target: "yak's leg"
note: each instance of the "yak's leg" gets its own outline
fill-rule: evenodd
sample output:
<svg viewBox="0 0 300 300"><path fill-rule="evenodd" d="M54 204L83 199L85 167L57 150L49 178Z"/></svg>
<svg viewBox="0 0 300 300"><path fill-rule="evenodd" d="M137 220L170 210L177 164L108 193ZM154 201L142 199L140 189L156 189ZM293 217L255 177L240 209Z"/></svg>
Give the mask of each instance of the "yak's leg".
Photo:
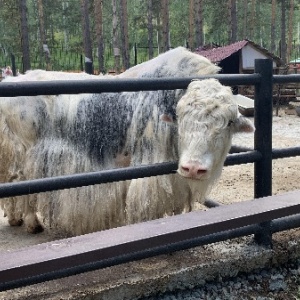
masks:
<svg viewBox="0 0 300 300"><path fill-rule="evenodd" d="M23 223L22 214L22 210L18 211L17 207L18 201L15 197L11 197L13 198L7 198L2 200L1 207L3 209L4 213L4 217L7 217L9 225L12 226L21 226ZM11 175L8 180L8 182L11 182L18 181L19 177L19 173L15 173L17 174L11 174Z"/></svg>
<svg viewBox="0 0 300 300"><path fill-rule="evenodd" d="M20 226L23 224L22 213L16 211L16 200L15 198L11 198L9 199L3 199L2 205L1 205L4 212L4 217L7 217L9 225L12 226Z"/></svg>
<svg viewBox="0 0 300 300"><path fill-rule="evenodd" d="M25 195L27 196L13 197L9 199L5 199L2 205L4 212L4 216L8 217L8 223L12 226L22 226L24 218L25 225L29 233L39 233L44 230L37 217L36 212L36 195ZM18 171L18 172L11 175L8 182L17 182L25 179L24 175L23 175L22 171Z"/></svg>
<svg viewBox="0 0 300 300"><path fill-rule="evenodd" d="M37 200L37 195L29 195L25 201L24 217L24 221L27 231L34 234L39 233L44 231L44 229L39 220L36 214Z"/></svg>

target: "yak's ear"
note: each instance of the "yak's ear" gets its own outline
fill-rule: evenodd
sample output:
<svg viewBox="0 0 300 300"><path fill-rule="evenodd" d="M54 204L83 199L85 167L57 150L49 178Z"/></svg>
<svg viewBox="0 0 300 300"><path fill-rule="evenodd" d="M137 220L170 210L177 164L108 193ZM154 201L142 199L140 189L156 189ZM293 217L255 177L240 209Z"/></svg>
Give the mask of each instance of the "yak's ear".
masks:
<svg viewBox="0 0 300 300"><path fill-rule="evenodd" d="M239 113L238 117L234 123L235 132L246 132L250 133L255 131L255 127L252 121L245 117L240 114Z"/></svg>

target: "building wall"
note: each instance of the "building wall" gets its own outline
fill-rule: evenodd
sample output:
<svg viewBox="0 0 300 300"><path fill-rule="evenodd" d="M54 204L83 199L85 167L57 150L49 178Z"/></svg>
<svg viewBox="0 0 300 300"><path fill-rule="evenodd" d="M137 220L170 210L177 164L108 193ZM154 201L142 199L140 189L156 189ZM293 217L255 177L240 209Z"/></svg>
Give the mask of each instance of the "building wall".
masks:
<svg viewBox="0 0 300 300"><path fill-rule="evenodd" d="M254 69L254 63L255 59L265 59L270 58L261 52L256 49L252 46L248 44L246 46L242 48L242 68L245 69ZM273 67L276 68L276 64L273 60Z"/></svg>

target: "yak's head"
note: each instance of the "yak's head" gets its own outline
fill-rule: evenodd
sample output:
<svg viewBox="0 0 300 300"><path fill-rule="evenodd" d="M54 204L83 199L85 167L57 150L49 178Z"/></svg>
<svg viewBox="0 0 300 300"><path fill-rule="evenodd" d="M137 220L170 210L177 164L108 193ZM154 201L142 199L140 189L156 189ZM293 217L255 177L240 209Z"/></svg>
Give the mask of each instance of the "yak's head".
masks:
<svg viewBox="0 0 300 300"><path fill-rule="evenodd" d="M219 177L225 158L231 146L232 135L237 132L254 132L254 127L251 121L239 114L237 105L234 100L232 92L230 88L222 85L215 79L207 79L205 80L195 80L191 82L185 94L179 101L176 108L178 131L178 142L179 160L178 173L184 177L194 179L205 180L214 177Z"/></svg>

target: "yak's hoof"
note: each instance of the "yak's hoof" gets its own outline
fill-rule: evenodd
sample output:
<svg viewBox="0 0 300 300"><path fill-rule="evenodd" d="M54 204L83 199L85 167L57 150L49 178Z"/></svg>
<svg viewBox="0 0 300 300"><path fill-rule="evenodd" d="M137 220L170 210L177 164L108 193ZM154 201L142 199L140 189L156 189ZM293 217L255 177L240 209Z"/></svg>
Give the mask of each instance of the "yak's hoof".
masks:
<svg viewBox="0 0 300 300"><path fill-rule="evenodd" d="M36 234L40 233L44 231L44 229L42 225L38 225L34 227L28 227L27 230L29 233Z"/></svg>
<svg viewBox="0 0 300 300"><path fill-rule="evenodd" d="M10 226L21 226L23 223L23 219L15 220L14 218L13 220L9 220L8 222Z"/></svg>

